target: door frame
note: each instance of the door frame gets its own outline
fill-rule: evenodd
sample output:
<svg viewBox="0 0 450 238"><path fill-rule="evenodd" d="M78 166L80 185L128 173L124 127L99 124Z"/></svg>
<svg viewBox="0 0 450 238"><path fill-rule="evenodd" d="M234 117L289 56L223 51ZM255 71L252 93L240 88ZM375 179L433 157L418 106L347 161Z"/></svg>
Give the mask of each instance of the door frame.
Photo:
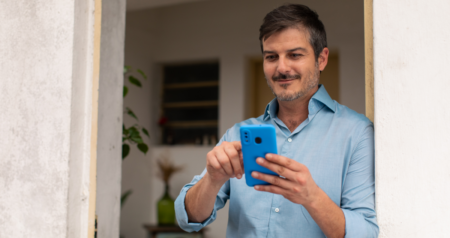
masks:
<svg viewBox="0 0 450 238"><path fill-rule="evenodd" d="M374 76L373 53L373 0L364 0L364 28L365 50L365 108L366 116L374 123Z"/></svg>

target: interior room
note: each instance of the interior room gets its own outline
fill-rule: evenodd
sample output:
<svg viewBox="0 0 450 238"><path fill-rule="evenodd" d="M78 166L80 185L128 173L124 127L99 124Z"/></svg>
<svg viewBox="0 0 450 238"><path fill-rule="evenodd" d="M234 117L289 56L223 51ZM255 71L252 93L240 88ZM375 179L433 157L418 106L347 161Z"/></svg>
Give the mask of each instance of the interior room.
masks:
<svg viewBox="0 0 450 238"><path fill-rule="evenodd" d="M127 4L125 47L125 65L130 67L125 80L128 91L124 101L124 123L127 128L136 124L148 131L149 137L143 136L149 150L145 153L132 144L128 157L123 160L122 175L122 193L130 193L121 209L120 235L126 238L143 238L147 236L144 224L157 224L157 203L164 194L164 183L159 177L158 159L168 158L177 166L183 168L170 179L170 196L175 199L183 186L205 169L206 153L211 150L228 128L245 119L263 114L265 106L273 97L262 72L262 56L258 36L263 17L270 11L286 2L279 0L209 0L159 1L129 0ZM292 0L291 3L305 4L317 12L325 26L330 54L329 64L321 76L321 82L334 100L360 113L365 112L364 55L364 22L363 1L352 0L340 1L325 0L315 1L311 0L297 1ZM217 220L205 232L205 237L225 238L228 215L228 205L218 212ZM132 76L141 82L141 88L128 76ZM128 109L132 110L135 117L131 116Z"/></svg>

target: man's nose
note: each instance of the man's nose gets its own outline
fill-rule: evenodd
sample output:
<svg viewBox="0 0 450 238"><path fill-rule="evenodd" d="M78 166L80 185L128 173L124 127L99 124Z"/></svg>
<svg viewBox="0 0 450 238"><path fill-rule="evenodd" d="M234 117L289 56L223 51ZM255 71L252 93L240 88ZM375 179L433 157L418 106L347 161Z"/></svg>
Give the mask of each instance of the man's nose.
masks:
<svg viewBox="0 0 450 238"><path fill-rule="evenodd" d="M291 69L289 60L284 57L280 57L278 63L277 71L281 74L289 74L289 73Z"/></svg>

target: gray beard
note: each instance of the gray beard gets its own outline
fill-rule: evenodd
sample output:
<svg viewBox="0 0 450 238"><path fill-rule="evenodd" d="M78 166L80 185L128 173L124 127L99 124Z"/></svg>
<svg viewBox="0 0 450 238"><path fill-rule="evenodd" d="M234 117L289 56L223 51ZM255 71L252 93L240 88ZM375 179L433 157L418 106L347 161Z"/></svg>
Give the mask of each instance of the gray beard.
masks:
<svg viewBox="0 0 450 238"><path fill-rule="evenodd" d="M280 95L275 94L275 93L268 80L266 79L268 85L272 92L278 100L283 101L293 101L306 95L310 90L318 86L320 72L318 68L318 62L316 62L316 66L314 74L310 77L304 80L307 80L306 85L307 87L302 90L301 88L300 91L290 94L278 94ZM284 88L285 90L288 86L288 84L281 84L280 86Z"/></svg>

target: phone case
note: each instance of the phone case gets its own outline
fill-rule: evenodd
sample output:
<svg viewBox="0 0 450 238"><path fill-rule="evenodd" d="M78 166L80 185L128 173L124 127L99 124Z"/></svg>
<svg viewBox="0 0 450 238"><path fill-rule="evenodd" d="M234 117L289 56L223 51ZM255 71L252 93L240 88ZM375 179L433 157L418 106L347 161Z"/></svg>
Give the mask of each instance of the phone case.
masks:
<svg viewBox="0 0 450 238"><path fill-rule="evenodd" d="M267 174L277 175L276 173L266 168L261 166L256 163L256 158L260 157L264 158L267 153L277 154L277 148L275 128L273 125L248 125L240 127L240 132L245 176L246 184L252 187L255 185L267 185L270 183L251 177L251 172L256 171Z"/></svg>

